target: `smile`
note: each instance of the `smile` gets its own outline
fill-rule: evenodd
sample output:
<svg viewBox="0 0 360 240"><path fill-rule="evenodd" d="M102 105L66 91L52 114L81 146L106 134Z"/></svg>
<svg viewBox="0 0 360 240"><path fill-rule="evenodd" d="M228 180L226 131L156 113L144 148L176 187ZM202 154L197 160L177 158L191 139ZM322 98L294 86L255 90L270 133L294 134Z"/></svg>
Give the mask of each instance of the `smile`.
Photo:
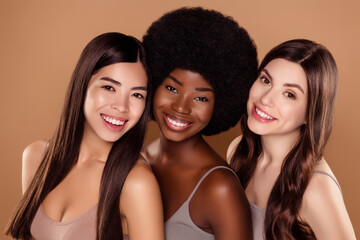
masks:
<svg viewBox="0 0 360 240"><path fill-rule="evenodd" d="M106 116L102 114L101 113L101 117L107 122L114 125L118 126L122 126L124 125L126 121L124 120L125 121L118 120L120 119L115 119L108 116Z"/></svg>
<svg viewBox="0 0 360 240"><path fill-rule="evenodd" d="M269 120L273 120L274 118L268 115L260 110L255 106L255 111L261 118Z"/></svg>
<svg viewBox="0 0 360 240"><path fill-rule="evenodd" d="M167 114L164 114L164 117L168 126L172 129L177 130L182 130L190 126L191 124L191 122L187 121L177 118L174 117Z"/></svg>

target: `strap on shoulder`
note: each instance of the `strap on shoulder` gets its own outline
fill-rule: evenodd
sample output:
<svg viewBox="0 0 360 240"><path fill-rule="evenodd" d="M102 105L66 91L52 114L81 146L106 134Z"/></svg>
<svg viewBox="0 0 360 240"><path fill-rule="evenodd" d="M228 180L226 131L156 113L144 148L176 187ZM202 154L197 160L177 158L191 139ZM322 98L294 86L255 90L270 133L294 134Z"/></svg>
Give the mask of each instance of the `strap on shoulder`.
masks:
<svg viewBox="0 0 360 240"><path fill-rule="evenodd" d="M224 168L222 169L227 169L233 173L237 177L236 173L230 168L226 166L217 166L212 168L203 175L196 185L186 201L187 202L189 202L192 198L193 196L196 192L203 180L212 172L217 169Z"/></svg>
<svg viewBox="0 0 360 240"><path fill-rule="evenodd" d="M338 187L342 195L342 190L340 185L336 178L332 175L324 171L320 170L315 170L312 172L317 173L329 176L336 184Z"/></svg>

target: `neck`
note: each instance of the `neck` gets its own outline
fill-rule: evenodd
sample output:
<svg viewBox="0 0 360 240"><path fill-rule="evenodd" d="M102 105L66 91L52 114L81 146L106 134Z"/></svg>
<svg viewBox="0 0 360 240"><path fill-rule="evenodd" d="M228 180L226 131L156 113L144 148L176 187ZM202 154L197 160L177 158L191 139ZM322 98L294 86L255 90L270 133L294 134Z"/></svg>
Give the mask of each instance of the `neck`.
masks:
<svg viewBox="0 0 360 240"><path fill-rule="evenodd" d="M94 160L98 161L103 162L105 163L108 157L110 151L113 145L113 142L107 142L99 138L93 131L89 131L88 126L85 122L84 131L84 132L80 146L80 148L78 160L79 163L85 162L89 160Z"/></svg>
<svg viewBox="0 0 360 240"><path fill-rule="evenodd" d="M193 158L197 152L202 150L210 146L205 141L200 133L182 141L173 141L166 139L161 133L160 140L160 158L162 162L170 162L185 163L194 164Z"/></svg>
<svg viewBox="0 0 360 240"><path fill-rule="evenodd" d="M284 162L285 158L290 151L294 145L300 134L299 130L292 132L285 135L275 135L261 136L262 150L262 155L261 160L264 164L271 165L277 165L281 167L282 163Z"/></svg>

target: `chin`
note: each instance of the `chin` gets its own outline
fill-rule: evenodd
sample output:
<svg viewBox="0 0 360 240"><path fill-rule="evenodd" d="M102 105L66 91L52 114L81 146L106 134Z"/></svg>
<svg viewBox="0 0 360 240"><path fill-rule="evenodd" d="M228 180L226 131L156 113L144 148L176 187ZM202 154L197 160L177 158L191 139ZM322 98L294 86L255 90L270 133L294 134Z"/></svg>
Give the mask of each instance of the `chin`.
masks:
<svg viewBox="0 0 360 240"><path fill-rule="evenodd" d="M186 140L190 138L189 136L183 133L175 132L162 131L162 135L166 140L174 142L181 142Z"/></svg>
<svg viewBox="0 0 360 240"><path fill-rule="evenodd" d="M254 126L253 126L250 124L248 124L248 126L249 130L255 134L260 135L260 136L265 134L265 131L258 127Z"/></svg>
<svg viewBox="0 0 360 240"><path fill-rule="evenodd" d="M119 140L123 135L123 134L120 136L106 136L102 137L102 140L106 142L113 143Z"/></svg>

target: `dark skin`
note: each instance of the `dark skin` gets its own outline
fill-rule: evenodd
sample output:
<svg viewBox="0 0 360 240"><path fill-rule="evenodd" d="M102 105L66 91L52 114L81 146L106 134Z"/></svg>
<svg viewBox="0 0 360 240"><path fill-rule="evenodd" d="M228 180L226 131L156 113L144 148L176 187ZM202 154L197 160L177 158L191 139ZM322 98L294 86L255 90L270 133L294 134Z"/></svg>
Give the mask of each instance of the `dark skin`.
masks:
<svg viewBox="0 0 360 240"><path fill-rule="evenodd" d="M211 118L215 99L214 91L211 86L201 75L185 70L175 69L158 88L154 97L153 111L161 132L160 138L144 147L143 154L150 164L157 178L161 190L164 208L164 216L165 222L176 212L187 199L202 176L210 169L217 166L229 166L206 142L201 135L201 130L207 125ZM200 185L190 202L189 209L192 221L202 230L214 235L216 239L230 240L234 239L252 239L251 213L246 197L239 181L233 173L226 169L216 169L208 175Z"/></svg>

